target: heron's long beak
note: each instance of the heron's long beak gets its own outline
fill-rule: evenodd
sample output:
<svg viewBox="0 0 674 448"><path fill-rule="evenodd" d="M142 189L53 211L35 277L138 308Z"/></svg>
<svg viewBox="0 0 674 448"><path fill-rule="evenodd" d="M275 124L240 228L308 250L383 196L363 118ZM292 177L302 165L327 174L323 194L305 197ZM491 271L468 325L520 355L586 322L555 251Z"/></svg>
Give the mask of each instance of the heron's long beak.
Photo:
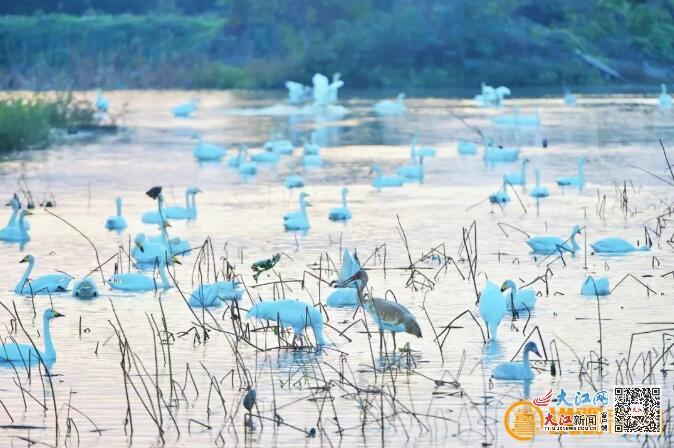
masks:
<svg viewBox="0 0 674 448"><path fill-rule="evenodd" d="M53 314L54 318L61 317L65 317L65 315L57 311L53 310Z"/></svg>
<svg viewBox="0 0 674 448"><path fill-rule="evenodd" d="M357 280L359 278L359 274L357 273L346 279L342 282L337 284L337 287L341 288L350 283Z"/></svg>

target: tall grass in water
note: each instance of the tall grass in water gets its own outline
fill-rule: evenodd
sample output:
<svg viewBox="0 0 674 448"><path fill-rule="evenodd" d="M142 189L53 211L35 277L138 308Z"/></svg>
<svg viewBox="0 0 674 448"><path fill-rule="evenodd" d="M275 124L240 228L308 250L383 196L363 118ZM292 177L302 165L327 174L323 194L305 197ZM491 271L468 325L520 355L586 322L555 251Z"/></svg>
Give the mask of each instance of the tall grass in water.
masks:
<svg viewBox="0 0 674 448"><path fill-rule="evenodd" d="M95 110L91 102L76 99L71 93L61 93L53 95L37 95L30 97L11 96L0 99L0 152L19 150L29 148L38 148L46 146L50 141L53 129L72 131L77 129L90 127L95 124Z"/></svg>

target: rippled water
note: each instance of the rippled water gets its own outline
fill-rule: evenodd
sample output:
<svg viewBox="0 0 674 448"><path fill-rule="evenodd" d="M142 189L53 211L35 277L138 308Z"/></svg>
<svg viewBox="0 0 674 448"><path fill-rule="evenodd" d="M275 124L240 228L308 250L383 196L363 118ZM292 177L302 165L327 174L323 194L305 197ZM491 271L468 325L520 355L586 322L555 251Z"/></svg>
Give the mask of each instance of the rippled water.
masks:
<svg viewBox="0 0 674 448"><path fill-rule="evenodd" d="M144 92L110 93L113 113L126 109L119 134L6 157L0 163L0 186L8 200L22 174L38 202L52 192L58 205L50 210L72 223L93 241L103 262L137 233L157 231L140 223L140 214L155 205L144 193L150 186L163 185L169 203L181 203L185 186L198 185L205 193L198 195L199 219L190 223L174 221L170 233L189 239L194 247L211 237L218 265L225 256L249 287L240 307L280 294L308 301L324 301L331 288L307 275L305 283L254 287L249 265L276 252L287 253L275 270L285 280L302 279L305 270L318 275L316 263L340 259L340 247L355 248L364 260L384 243L386 256L370 259L370 285L380 297L389 290L418 317L424 338L399 335L398 345L411 344L412 361L402 354L401 369L385 370L387 357L379 357L377 336L369 341L361 322L339 334L362 316L346 310L328 310L330 345L320 353L282 350L259 351L245 343L238 344L239 358L232 353L233 336L213 330L205 344L195 338L196 319L175 288L161 294L123 294L107 290L97 272L92 274L103 294L91 303L54 295L53 306L67 316L52 325L58 359L51 370L62 444L71 418L69 445L91 446L160 445L159 433L144 405L156 409L157 394L149 380L158 379L168 403L171 377L185 390L170 408L179 430L164 405L160 411L167 446L251 445L256 446L370 446L385 443L390 446L519 445L505 433L501 421L505 407L526 394L521 383L488 380L494 364L512 358L534 327L540 329L548 357L556 357L551 340L558 346L562 375L541 371L530 386L532 398L551 389L593 390L586 379L579 383L579 364L600 351L597 301L578 294L587 274L606 274L613 286L628 274L634 274L601 303L601 351L607 362L602 380L596 370L590 373L597 388L610 388L616 382L617 362L628 355L631 333L674 327L671 309L672 255L667 227L661 240L653 234L653 251L618 257L601 257L586 251L563 260L534 258L516 227L532 234L568 235L574 223L586 226L580 245L612 234L643 243L645 225L653 228L672 198L672 188L643 170L669 179L658 139L673 141L672 115L658 112L655 99L638 97L581 97L579 106L567 107L558 97L508 101L530 115L538 107L543 125L539 131L494 126L490 118L502 112L476 108L471 101L434 98L409 98L406 117L374 117L369 97L352 97L341 102L351 112L340 120L288 114L265 94L200 92L201 106L194 119L172 118L169 107L190 97L190 92ZM547 294L542 281L533 285L541 294L530 320L506 318L499 331L500 344L485 349L478 329L468 316L456 321L441 353L432 335L465 310L476 313L474 285L451 266L445 271L434 262L416 264L434 283L434 289L407 287L409 261L398 231L398 218L404 228L413 262L441 243L467 279L469 267L461 251L462 230L477 222L477 289L488 278L498 283L507 278L528 283L550 269ZM37 257L36 275L62 270L79 279L97 267L94 249L73 229L38 207L31 218L31 241L24 247L0 245L2 303L16 308L30 336L42 334L40 312L49 305L49 297L23 298L10 292L26 266L17 262L28 252ZM297 143L315 129L322 147L323 168L303 172L312 202L308 235L283 232L282 213L296 209L297 192L286 191L282 182L289 173L301 171L299 149L273 169L263 168L253 179L243 180L225 164L198 165L192 157L195 131L207 141L223 145L246 143L256 152L272 132L283 131ZM1 428L0 445L22 445L21 437L54 445L55 423L50 388L35 375L0 369L0 424L29 425L33 428ZM458 157L457 139L481 140L478 130L507 146L520 146L553 194L538 206L524 193L501 211L484 200L500 187L502 173L519 170L519 162L486 168L480 157ZM369 165L375 161L388 173L409 160L409 139L416 131L422 144L438 147L438 157L425 160L426 182L378 192L370 186ZM131 349L149 374L131 377L139 393L129 387L133 436L125 422L127 403L113 305ZM261 415L273 419L275 408L286 424L275 430L271 421L258 422L254 435L244 436L242 398L245 393L244 367L253 376ZM553 186L555 178L574 174L578 155L586 156L587 187L582 193ZM102 223L114 212L114 196L122 196L129 229L120 235L106 231ZM353 219L345 225L328 221L328 209L339 204L342 185L348 185ZM171 370L164 349L156 348L151 317L162 327L160 301L169 331ZM635 339L631 358L654 347L660 354L667 338L656 333ZM182 291L193 290L194 252L174 271ZM233 321L223 308L200 318L231 333ZM665 399L672 397L672 377L663 376L661 362L648 380L664 386ZM252 342L261 347L276 347L277 337L270 331L252 333ZM601 440L613 446L641 444L636 439L605 435ZM597 437L564 436L563 444L596 445ZM2 309L2 338L15 327ZM539 436L535 445L558 446L557 437ZM383 386L397 401L364 391ZM617 186L626 191L628 213L623 212ZM646 375L637 366L633 381L640 383ZM212 387L208 372L215 377L223 400ZM308 438L299 430L317 429L316 439ZM106 278L114 271L114 260L103 267ZM279 279L263 275L260 284ZM650 286L650 294L636 279ZM385 434L381 429L383 404Z"/></svg>

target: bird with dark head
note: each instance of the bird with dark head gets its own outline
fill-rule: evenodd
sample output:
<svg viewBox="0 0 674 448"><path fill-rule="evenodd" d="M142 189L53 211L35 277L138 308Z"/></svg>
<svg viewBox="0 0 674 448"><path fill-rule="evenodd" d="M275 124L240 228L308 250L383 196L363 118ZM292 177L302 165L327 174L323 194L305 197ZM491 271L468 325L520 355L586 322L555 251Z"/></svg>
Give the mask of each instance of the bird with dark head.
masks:
<svg viewBox="0 0 674 448"><path fill-rule="evenodd" d="M401 332L405 332L421 338L422 334L419 324L413 314L403 305L380 298L370 298L365 292L368 281L368 276L365 270L361 269L352 276L341 283L342 286L358 280L358 292L361 305L378 326L380 337L380 353L383 346L384 331L388 331L392 333L395 351L396 345L396 333Z"/></svg>
<svg viewBox="0 0 674 448"><path fill-rule="evenodd" d="M156 200L158 198L162 191L162 187L160 186L156 186L151 188L150 188L146 193L149 197Z"/></svg>

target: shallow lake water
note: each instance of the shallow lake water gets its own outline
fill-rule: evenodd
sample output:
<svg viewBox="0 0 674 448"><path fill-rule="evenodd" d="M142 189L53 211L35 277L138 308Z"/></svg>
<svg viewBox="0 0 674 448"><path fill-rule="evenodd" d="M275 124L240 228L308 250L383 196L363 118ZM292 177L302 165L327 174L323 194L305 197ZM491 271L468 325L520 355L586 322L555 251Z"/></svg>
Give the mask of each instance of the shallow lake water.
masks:
<svg viewBox="0 0 674 448"><path fill-rule="evenodd" d="M0 446L24 446L28 440L55 445L54 400L58 411L59 443L74 446L234 446L486 446L522 446L506 434L502 422L505 409L515 401L558 389L595 391L630 381L618 364L630 355L631 382L662 385L663 403L672 398L671 355L655 363L653 375L634 358L649 352L653 363L672 342L662 331L637 337L630 351L630 334L674 327L671 304L674 258L666 219L660 237L651 231L652 251L609 257L592 254L589 242L615 235L643 245L646 227L656 230L674 195L672 182L659 141L674 142L674 113L659 112L656 99L639 96L581 96L576 107L566 106L558 96L508 100L501 110L477 108L470 99L409 98L405 117L379 117L373 114L371 97L348 97L340 102L350 112L340 118L295 114L269 93L199 92L200 108L192 119L173 118L169 108L190 98L192 92L124 91L107 95L123 129L116 134L5 156L0 162L0 190L8 200L22 175L37 202L53 194L57 206L48 210L69 222L93 242L102 262L115 255L138 232L158 233L156 227L140 223L140 214L157 207L144 191L161 184L169 204L182 204L184 188L198 185L198 220L173 222L169 232L199 246L209 237L218 267L228 260L248 288L239 304L243 318L252 301L283 295L313 303L324 302L331 288L305 272L333 280L329 258L339 267L342 247L355 248L368 269L374 295L394 297L417 316L423 339L400 333L397 346L409 343L410 353L400 352L379 356L377 329L369 339L359 311L327 309L325 333L330 343L322 351L275 349L279 340L272 330L251 332L250 344L236 341L231 313L224 307L193 314L176 287L161 293L120 293L103 286L94 249L77 231L38 206L30 217L32 239L24 246L0 243L2 303L17 313L38 347L42 347L42 310L50 305L49 297L24 298L12 292L26 265L18 263L29 252L38 259L33 276L60 270L79 278L89 274L98 284L102 296L89 302L54 294L52 306L66 316L51 323L58 358L50 371L54 390L37 374L0 366L0 425ZM475 288L463 244L464 234L476 247L476 284L479 291L487 278L498 284L509 277L521 286L547 274L547 281L531 284L540 294L531 316L506 317L499 328L498 343L485 346L479 329L467 314L455 322L441 350L433 335L467 309L478 317ZM209 142L229 147L228 159L241 142L257 152L272 133L282 133L298 144L314 130L321 146L322 168L302 170L300 146L274 168L261 166L257 175L244 180L226 163L198 164L192 154L195 132ZM554 377L547 362L534 364L540 369L526 392L521 382L489 380L494 365L514 357L525 340L538 327L548 359L557 359ZM377 162L388 175L409 160L411 134L417 133L420 144L437 147L437 157L424 159L425 182L376 192L371 186L370 164ZM487 196L500 188L503 173L518 171L522 158L529 158L529 190L537 167L552 195L537 204L519 186L504 210L488 203ZM584 226L576 257L533 257L522 234L568 236L574 224ZM484 166L481 147L477 156L458 156L458 139L481 141L484 134L499 144L523 148L518 162ZM283 232L283 213L297 208L298 190L286 190L283 179L291 173L303 174L310 199L308 234ZM540 446L640 446L645 439L616 436L540 436L529 444ZM186 295L198 284L198 251L191 252L171 272ZM586 275L607 275L612 287L631 274L610 296L597 300L579 295ZM512 112L515 105L524 114L540 113L541 128L514 128L495 125L491 118ZM257 390L256 430L245 435L242 401L249 380ZM586 158L586 189L560 189L553 180L575 174L577 157ZM341 186L348 186L352 220L345 225L327 220L328 211L339 204ZM114 198L121 195L129 228L119 235L102 227L114 211ZM250 264L279 252L285 254L274 270L253 281ZM1 309L0 336L27 340L6 309ZM133 366L125 383L119 339L115 332L123 329ZM454 262L443 269L440 258L418 260L441 245ZM103 265L103 277L110 278L117 258ZM670 439L650 439L650 443L664 447ZM600 373L596 361L600 352L606 362ZM202 321L211 328L204 344ZM410 259L400 236L403 227ZM284 423L274 429L275 413ZM157 339L153 318L165 343ZM152 380L161 386L159 398Z"/></svg>

